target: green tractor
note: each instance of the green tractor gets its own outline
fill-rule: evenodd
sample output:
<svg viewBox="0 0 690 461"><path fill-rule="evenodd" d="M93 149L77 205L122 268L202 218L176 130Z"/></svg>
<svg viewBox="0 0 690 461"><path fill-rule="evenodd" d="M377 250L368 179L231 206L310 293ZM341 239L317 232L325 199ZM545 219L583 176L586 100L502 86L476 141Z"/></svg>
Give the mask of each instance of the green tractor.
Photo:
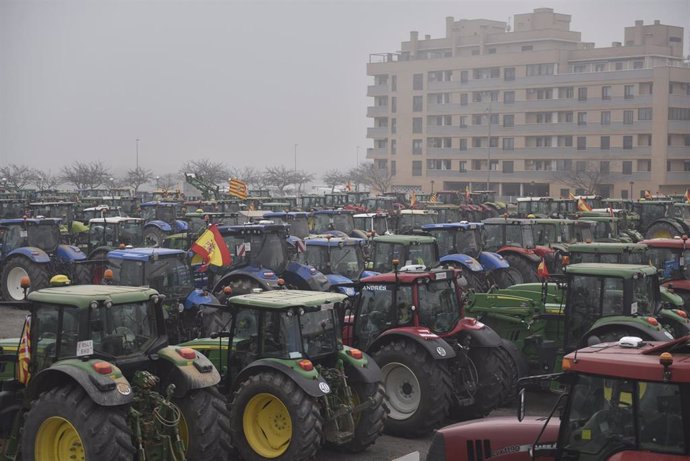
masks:
<svg viewBox="0 0 690 461"><path fill-rule="evenodd" d="M30 311L20 338L0 340L0 427L4 459L66 461L70 460L104 461L137 459L141 461L221 460L230 457L228 413L223 398L214 386L220 381L219 373L206 357L189 348L168 346L161 304L164 298L151 288L98 285L79 285L47 288L29 293L25 300L13 303ZM28 289L28 279L22 283Z"/></svg>
<svg viewBox="0 0 690 461"><path fill-rule="evenodd" d="M311 459L323 443L351 452L361 452L376 441L382 431L385 416L380 369L370 357L361 351L342 344L338 313L347 296L334 293L288 290L275 290L230 297L227 306L216 306L228 316L228 329L212 334L211 338L197 339L180 345L201 351L214 362L223 375L220 388L228 396L231 419L232 443L245 461L272 459L279 460L296 460Z"/></svg>
<svg viewBox="0 0 690 461"><path fill-rule="evenodd" d="M471 294L466 312L494 329L503 338L513 341L522 354L523 372L538 373L553 372L563 354L584 346L617 340L624 336L638 336L645 340L666 340L689 334L690 324L682 307L682 299L671 293L661 294L656 269L648 265L591 263L568 264L563 275L548 282L523 284L485 294Z"/></svg>
<svg viewBox="0 0 690 461"><path fill-rule="evenodd" d="M571 264L586 263L642 264L648 264L650 260L646 244L636 243L612 242L587 242L571 244L568 248L568 255L567 262Z"/></svg>

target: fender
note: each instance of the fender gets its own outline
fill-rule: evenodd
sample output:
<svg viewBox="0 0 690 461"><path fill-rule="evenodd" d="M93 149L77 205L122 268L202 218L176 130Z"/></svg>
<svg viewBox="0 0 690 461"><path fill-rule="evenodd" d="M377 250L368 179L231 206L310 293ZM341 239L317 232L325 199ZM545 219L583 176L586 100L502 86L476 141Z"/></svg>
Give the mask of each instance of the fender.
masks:
<svg viewBox="0 0 690 461"><path fill-rule="evenodd" d="M91 251L87 257L87 259L92 260L96 259L95 256L99 253L105 253L107 257L107 253L113 249L113 247L107 246L99 246Z"/></svg>
<svg viewBox="0 0 690 461"><path fill-rule="evenodd" d="M661 285L668 289L683 291L690 291L690 280L671 280L666 282Z"/></svg>
<svg viewBox="0 0 690 461"><path fill-rule="evenodd" d="M658 223L665 223L670 225L679 232L680 235L687 233L687 225L674 219L665 218L661 218L654 221L648 228Z"/></svg>
<svg viewBox="0 0 690 461"><path fill-rule="evenodd" d="M6 262L11 256L20 255L25 257L29 259L35 263L46 263L50 262L50 256L46 252L39 248L35 247L21 247L11 251L7 256Z"/></svg>
<svg viewBox="0 0 690 461"><path fill-rule="evenodd" d="M642 335L643 339L648 338L655 341L667 341L671 339L665 330L657 328L648 328L631 318L631 319L615 316L616 320L615 323L611 323L612 317L600 319L580 338L579 347L586 347L587 345L585 339L590 336L596 336L598 333L610 328L624 327L634 330ZM602 320L607 320L607 323L602 323Z"/></svg>
<svg viewBox="0 0 690 461"><path fill-rule="evenodd" d="M690 332L690 321L685 317L680 316L676 309L660 309L657 314L657 318L662 325L667 324L671 324L671 328L670 330L677 338L680 337L687 336Z"/></svg>
<svg viewBox="0 0 690 461"><path fill-rule="evenodd" d="M232 395L236 390L249 376L266 371L276 371L286 376L292 380L306 393L312 397L322 397L330 393L330 387L321 375L317 372L315 368L309 372L299 369L295 361L263 358L253 362L241 371L235 380L228 395ZM289 363L295 366L286 365Z"/></svg>
<svg viewBox="0 0 690 461"><path fill-rule="evenodd" d="M403 327L388 330L381 334L369 347L367 351L369 353L378 349L384 345L400 337L413 340L431 355L434 360L441 360L454 358L456 354L454 350L450 344L427 328L419 327Z"/></svg>
<svg viewBox="0 0 690 461"><path fill-rule="evenodd" d="M365 239L365 241L368 237L366 233L360 229L355 229L351 232L350 237Z"/></svg>
<svg viewBox="0 0 690 461"><path fill-rule="evenodd" d="M440 258L440 263L453 263L461 266L472 272L482 272L484 269L480 263L475 259L468 255L460 253L445 255L444 257Z"/></svg>
<svg viewBox="0 0 690 461"><path fill-rule="evenodd" d="M377 275L381 274L380 273L375 271L365 269L361 274L360 273L359 279L362 279L366 277Z"/></svg>
<svg viewBox="0 0 690 461"><path fill-rule="evenodd" d="M209 292L201 289L196 288L190 293L184 301L183 305L185 310L189 310L202 305L203 304L220 304L217 298Z"/></svg>
<svg viewBox="0 0 690 461"><path fill-rule="evenodd" d="M380 368L372 358L367 354L362 351L362 359L356 359L349 354L352 348L348 346L344 346L343 349L338 351L338 357L344 362L347 377L349 381L364 383L377 383L383 380Z"/></svg>
<svg viewBox="0 0 690 461"><path fill-rule="evenodd" d="M57 257L64 261L69 262L78 261L82 261L87 259L86 255L77 247L71 245L59 244L56 250Z"/></svg>
<svg viewBox="0 0 690 461"><path fill-rule="evenodd" d="M189 228L187 222L183 220L174 220L177 233L178 232L187 232Z"/></svg>
<svg viewBox="0 0 690 461"><path fill-rule="evenodd" d="M682 309L684 305L684 301L682 297L674 293L664 286L662 285L660 288L660 298L662 302L667 303L668 307L674 308L678 308Z"/></svg>
<svg viewBox="0 0 690 461"><path fill-rule="evenodd" d="M355 288L352 286L353 282L348 278L338 274L327 274L326 277L330 286L330 290L338 292L346 295L350 297L354 296L356 292Z"/></svg>
<svg viewBox="0 0 690 461"><path fill-rule="evenodd" d="M217 292L216 288L222 286L222 284L226 284L229 280L240 277L245 277L254 280L259 286L265 290L271 290L279 288L278 282L278 278L273 271L252 266L247 266L242 268L234 270L222 276L214 285L214 292Z"/></svg>
<svg viewBox="0 0 690 461"><path fill-rule="evenodd" d="M296 286L302 289L313 291L328 291L330 287L328 279L325 275L312 266L298 263L293 261L289 263L282 275L284 279L288 284Z"/></svg>
<svg viewBox="0 0 690 461"><path fill-rule="evenodd" d="M509 263L498 253L482 251L479 256L479 262L487 271L494 270L509 268Z"/></svg>
<svg viewBox="0 0 690 461"><path fill-rule="evenodd" d="M498 252L501 256L505 257L506 254L514 253L519 255L528 259L534 263L539 263L541 260L540 256L536 254L533 250L526 249L518 247L503 247L498 250Z"/></svg>
<svg viewBox="0 0 690 461"><path fill-rule="evenodd" d="M93 368L93 363L105 361L98 359L84 361L76 359L68 359L57 363L48 368L41 371L30 379L26 390L27 396L30 400L36 399L42 392L67 382L75 382L84 390L95 403L101 406L117 406L131 403L134 396L130 384L122 374L119 368L112 364L112 374L104 375L96 372Z"/></svg>
<svg viewBox="0 0 690 461"><path fill-rule="evenodd" d="M167 222L160 220L153 220L148 222L147 222L145 226L144 227L145 229L152 226L157 228L164 232L168 233L172 232L172 227Z"/></svg>
<svg viewBox="0 0 690 461"><path fill-rule="evenodd" d="M497 347L502 345L502 339L492 328L487 325L480 322L473 318L463 318L451 333L453 336L457 336L458 341L462 343L468 338L470 339L470 348L475 347Z"/></svg>
<svg viewBox="0 0 690 461"><path fill-rule="evenodd" d="M167 384L171 383L175 385L175 396L182 397L192 390L210 387L220 383L220 374L207 357L195 350L196 359L187 359L183 357L178 353L179 347L167 346L157 352L159 359L164 363L169 365L166 368L167 373L161 373L161 382Z"/></svg>

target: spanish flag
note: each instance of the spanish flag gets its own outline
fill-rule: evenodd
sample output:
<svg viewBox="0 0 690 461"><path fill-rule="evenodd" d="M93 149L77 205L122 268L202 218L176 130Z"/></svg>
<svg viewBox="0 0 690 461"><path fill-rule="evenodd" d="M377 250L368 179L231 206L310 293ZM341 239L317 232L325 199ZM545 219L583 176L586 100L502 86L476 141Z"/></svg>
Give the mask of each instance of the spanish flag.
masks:
<svg viewBox="0 0 690 461"><path fill-rule="evenodd" d="M471 198L471 193L468 185L467 187L466 185L465 190L465 198L466 202L469 202Z"/></svg>
<svg viewBox="0 0 690 461"><path fill-rule="evenodd" d="M225 266L232 264L232 257L224 240L218 229L216 224L211 224L192 245L191 250L195 253L200 256L203 263L202 270L208 267L208 265Z"/></svg>
<svg viewBox="0 0 690 461"><path fill-rule="evenodd" d="M647 199L652 199L653 197L651 191L647 190L645 190L644 193L644 198Z"/></svg>
<svg viewBox="0 0 690 461"><path fill-rule="evenodd" d="M430 203L436 203L438 202L438 198L436 193L433 193L430 198Z"/></svg>
<svg viewBox="0 0 690 461"><path fill-rule="evenodd" d="M539 279L543 280L547 279L550 275L545 261L543 258L537 268L537 274Z"/></svg>
<svg viewBox="0 0 690 461"><path fill-rule="evenodd" d="M690 203L690 189L686 189L685 198L688 203Z"/></svg>
<svg viewBox="0 0 690 461"><path fill-rule="evenodd" d="M410 197L410 207L414 207L415 206L417 201L416 197L416 193L413 191L412 190Z"/></svg>
<svg viewBox="0 0 690 461"><path fill-rule="evenodd" d="M25 320L18 350L17 373L17 380L22 384L27 384L30 378L29 366L31 353L30 336L31 316L27 314Z"/></svg>
<svg viewBox="0 0 690 461"><path fill-rule="evenodd" d="M592 209L582 198L578 198L577 201L577 206L579 211L587 212L592 211Z"/></svg>

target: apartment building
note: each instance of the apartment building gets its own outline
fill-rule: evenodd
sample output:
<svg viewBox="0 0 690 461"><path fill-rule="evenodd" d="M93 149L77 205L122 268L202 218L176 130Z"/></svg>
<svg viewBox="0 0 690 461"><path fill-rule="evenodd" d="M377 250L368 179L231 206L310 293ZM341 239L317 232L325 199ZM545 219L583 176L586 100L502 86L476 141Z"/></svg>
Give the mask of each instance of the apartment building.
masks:
<svg viewBox="0 0 690 461"><path fill-rule="evenodd" d="M503 197L530 195L562 196L591 189L605 196L637 198L643 190L678 193L690 186L690 66L683 54L683 28L658 23L648 24L639 21L624 30L624 41L600 48L581 40L581 33L570 30L570 16L544 7L514 17L513 31L507 22L480 19L473 20L446 18L446 37L434 39L413 31L397 53L371 54L366 73L374 80L366 93L374 102L366 110L374 125L366 132L374 147L367 149L367 158L392 175L393 190L493 190Z"/></svg>

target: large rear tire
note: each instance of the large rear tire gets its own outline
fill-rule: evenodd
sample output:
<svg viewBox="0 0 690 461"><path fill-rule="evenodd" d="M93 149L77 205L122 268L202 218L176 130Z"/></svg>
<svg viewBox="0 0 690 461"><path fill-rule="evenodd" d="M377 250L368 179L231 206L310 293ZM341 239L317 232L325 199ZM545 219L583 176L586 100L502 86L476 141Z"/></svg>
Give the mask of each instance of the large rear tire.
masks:
<svg viewBox="0 0 690 461"><path fill-rule="evenodd" d="M500 346L494 347L477 347L470 350L470 357L474 363L477 370L479 379L475 396L475 403L468 409L471 416L476 417L483 417L487 415L494 409L502 405L517 388L516 378L517 372L513 366L513 361L506 349Z"/></svg>
<svg viewBox="0 0 690 461"><path fill-rule="evenodd" d="M28 291L35 291L49 286L49 276L47 264L36 263L22 256L9 259L4 265L2 272L2 295L4 300L9 301L18 301L24 299L24 291L21 285L21 279L26 276L30 277L31 286Z"/></svg>
<svg viewBox="0 0 690 461"><path fill-rule="evenodd" d="M165 232L158 228L153 225L151 225L144 228L143 233L143 239L145 246L150 247L161 247L164 241L167 236Z"/></svg>
<svg viewBox="0 0 690 461"><path fill-rule="evenodd" d="M105 461L131 461L135 455L131 432L126 420L126 407L103 407L94 403L80 386L73 384L62 387L54 388L41 394L37 400L32 403L31 408L27 413L21 439L21 449L22 459L44 461L69 461L82 459Z"/></svg>
<svg viewBox="0 0 690 461"><path fill-rule="evenodd" d="M223 461L229 459L232 449L230 442L230 434L229 413L227 409L225 400L215 387L194 390L175 402L182 414L180 429L180 435L185 446L186 459L190 461Z"/></svg>
<svg viewBox="0 0 690 461"><path fill-rule="evenodd" d="M241 384L235 392L230 403L230 431L232 443L244 461L262 461L269 459L280 461L305 460L312 458L323 444L323 421L316 399L308 395L291 379L281 373L273 371L266 371L250 377Z"/></svg>
<svg viewBox="0 0 690 461"><path fill-rule="evenodd" d="M419 437L429 433L444 422L450 410L452 394L452 379L447 365L444 361L431 359L428 353L412 342L404 341L394 341L384 346L373 354L373 358L382 370L385 395L384 401L389 411L384 427L385 432L392 435L407 437Z"/></svg>
<svg viewBox="0 0 690 461"><path fill-rule="evenodd" d="M463 270L463 274L467 281L470 288L474 289L475 292L480 293L485 293L489 291L489 283L486 276L486 273L482 272L473 272L469 270Z"/></svg>
<svg viewBox="0 0 690 461"><path fill-rule="evenodd" d="M510 266L518 271L522 277L522 283L530 283L539 282L539 279L537 275L537 265L529 263L524 257L514 254L505 254L504 257L508 262Z"/></svg>
<svg viewBox="0 0 690 461"><path fill-rule="evenodd" d="M363 451L375 442L382 433L386 416L384 405L383 407L384 395L383 387L378 383L355 383L351 386L355 403L359 404L371 398L374 404L367 408L360 413L354 415L355 423L355 432L353 440L338 447L340 449L351 453L355 453Z"/></svg>
<svg viewBox="0 0 690 461"><path fill-rule="evenodd" d="M524 283L523 278L521 274L516 268L512 267L507 268L495 270L492 274L497 287L501 289L508 288L513 285L521 283Z"/></svg>
<svg viewBox="0 0 690 461"><path fill-rule="evenodd" d="M681 232L677 228L671 224L667 222L657 222L648 228L645 234L645 239L666 238L672 238L681 236Z"/></svg>

